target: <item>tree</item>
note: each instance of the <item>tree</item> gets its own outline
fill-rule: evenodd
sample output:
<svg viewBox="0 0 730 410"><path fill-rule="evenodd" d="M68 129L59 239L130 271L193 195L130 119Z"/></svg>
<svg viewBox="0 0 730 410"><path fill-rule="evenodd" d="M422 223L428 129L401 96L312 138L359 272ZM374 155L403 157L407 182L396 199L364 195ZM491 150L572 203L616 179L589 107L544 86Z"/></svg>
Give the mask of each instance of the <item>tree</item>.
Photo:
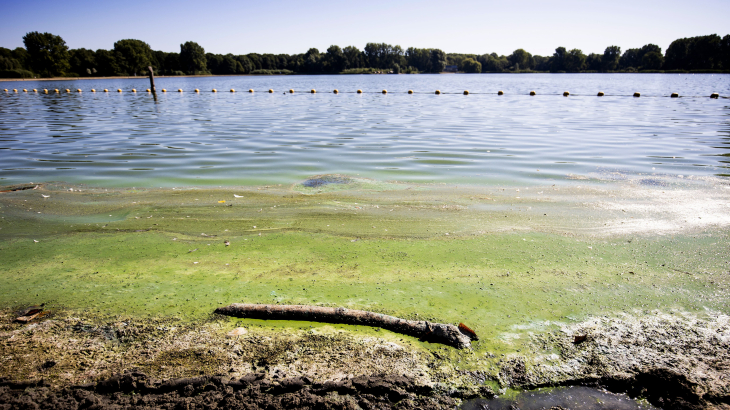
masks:
<svg viewBox="0 0 730 410"><path fill-rule="evenodd" d="M462 61L462 70L467 73L481 73L482 69L482 64L477 61L471 58L468 58Z"/></svg>
<svg viewBox="0 0 730 410"><path fill-rule="evenodd" d="M446 62L446 56L445 52L439 49L432 49L430 53L431 67L430 72L435 73L439 73L445 70Z"/></svg>
<svg viewBox="0 0 730 410"><path fill-rule="evenodd" d="M579 72L585 69L586 62L587 56L579 49L572 49L565 55L564 64L564 70L567 72Z"/></svg>
<svg viewBox="0 0 730 410"><path fill-rule="evenodd" d="M567 53L566 47L560 47L556 48L556 50L551 61L551 69L550 71L554 72L567 71L565 68L565 61Z"/></svg>
<svg viewBox="0 0 730 410"><path fill-rule="evenodd" d="M129 39L121 40L114 43L114 50L117 54L119 67L123 73L128 75L140 73L145 73L153 58L152 51L149 45L141 40Z"/></svg>
<svg viewBox="0 0 730 410"><path fill-rule="evenodd" d="M516 49L508 58L509 62L513 65L517 65L524 69L530 69L532 66L532 55L523 49Z"/></svg>
<svg viewBox="0 0 730 410"><path fill-rule="evenodd" d="M730 70L730 34L723 36L721 43L721 57L722 67L726 70Z"/></svg>
<svg viewBox="0 0 730 410"><path fill-rule="evenodd" d="M312 73L316 73L321 72L321 66L320 62L321 58L321 54L317 48L310 48L304 56L304 67L307 72Z"/></svg>
<svg viewBox="0 0 730 410"><path fill-rule="evenodd" d="M348 63L347 59L345 55L340 47L336 45L333 45L328 48L326 53L325 58L328 63L331 72L339 73L343 71L348 67Z"/></svg>
<svg viewBox="0 0 730 410"><path fill-rule="evenodd" d="M23 38L26 49L28 53L30 66L33 71L43 76L49 77L62 75L70 69L68 48L64 40L59 36L49 33L29 32Z"/></svg>
<svg viewBox="0 0 730 410"><path fill-rule="evenodd" d="M179 46L181 50L179 56L180 64L185 72L189 74L207 74L207 62L204 48L195 42L189 41Z"/></svg>
<svg viewBox="0 0 730 410"><path fill-rule="evenodd" d="M642 60L642 69L647 70L647 69L652 70L657 70L661 69L664 61L664 58L660 52L654 51L650 51L643 55Z"/></svg>
<svg viewBox="0 0 730 410"><path fill-rule="evenodd" d="M117 58L116 52L108 50L100 49L96 51L95 59L97 67L98 74L104 76L114 76L120 74L120 70Z"/></svg>
<svg viewBox="0 0 730 410"><path fill-rule="evenodd" d="M70 65L70 71L80 75L81 76L94 74L97 72L96 65L95 51L82 48L80 49L76 49L70 50L70 57L69 61Z"/></svg>
<svg viewBox="0 0 730 410"><path fill-rule="evenodd" d="M619 62L621 55L621 48L617 46L610 46L605 49L603 56L601 60L602 66L603 71L613 71L617 70L619 66Z"/></svg>
<svg viewBox="0 0 730 410"><path fill-rule="evenodd" d="M587 56L586 61L586 69L592 71L602 71L602 59L603 55L601 54L592 53Z"/></svg>
<svg viewBox="0 0 730 410"><path fill-rule="evenodd" d="M347 61L347 68L364 68L365 66L363 57L361 51L357 47L353 46L348 46L343 49L343 54Z"/></svg>

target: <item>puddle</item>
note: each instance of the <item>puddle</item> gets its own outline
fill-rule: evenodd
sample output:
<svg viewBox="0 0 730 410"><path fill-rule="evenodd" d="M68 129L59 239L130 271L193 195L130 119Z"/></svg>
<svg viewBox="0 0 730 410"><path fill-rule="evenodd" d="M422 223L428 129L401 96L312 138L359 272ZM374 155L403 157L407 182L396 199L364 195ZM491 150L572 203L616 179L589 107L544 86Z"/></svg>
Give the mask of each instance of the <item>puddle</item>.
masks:
<svg viewBox="0 0 730 410"><path fill-rule="evenodd" d="M624 394L617 394L598 389L581 386L573 386L551 389L543 389L535 391L526 391L512 398L480 399L466 401L460 409L465 410L530 410L553 409L580 410L604 410L608 409L615 410L659 409L648 404L640 403Z"/></svg>

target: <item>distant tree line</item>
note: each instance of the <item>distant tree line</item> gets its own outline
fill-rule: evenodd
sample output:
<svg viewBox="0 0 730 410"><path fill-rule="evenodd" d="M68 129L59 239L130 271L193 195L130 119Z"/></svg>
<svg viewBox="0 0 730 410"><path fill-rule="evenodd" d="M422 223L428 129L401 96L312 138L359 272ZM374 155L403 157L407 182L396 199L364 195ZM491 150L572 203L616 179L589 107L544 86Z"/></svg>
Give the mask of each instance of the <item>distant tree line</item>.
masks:
<svg viewBox="0 0 730 410"><path fill-rule="evenodd" d="M148 44L140 40L126 39L115 42L111 50L69 49L62 37L49 33L29 32L23 38L25 48L7 49L0 46L0 78L19 78L66 76L74 77L147 75L148 65L159 75L243 74L336 73L361 73L382 72L405 73L436 73L444 71L447 65L456 66L459 71L470 73L534 72L639 72L682 71L730 72L730 35L712 35L678 39L672 42L664 54L658 45L650 44L622 52L619 46L608 46L602 54L585 54L579 49L557 48L552 56L533 55L523 49L518 49L508 56L495 54L448 54L441 50L410 47L404 50L401 46L382 43L367 43L362 51L353 45L343 48L333 44L324 53L313 47L303 54L262 54L252 53L243 55L206 53L203 47L192 41L181 44L179 53L152 50Z"/></svg>

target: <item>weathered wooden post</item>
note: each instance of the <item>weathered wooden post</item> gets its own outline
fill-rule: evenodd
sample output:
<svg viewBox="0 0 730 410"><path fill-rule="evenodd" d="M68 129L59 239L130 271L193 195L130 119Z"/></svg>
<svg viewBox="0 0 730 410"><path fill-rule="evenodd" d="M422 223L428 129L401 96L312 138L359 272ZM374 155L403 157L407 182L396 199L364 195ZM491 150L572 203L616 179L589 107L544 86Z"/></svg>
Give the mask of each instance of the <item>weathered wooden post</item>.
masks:
<svg viewBox="0 0 730 410"><path fill-rule="evenodd" d="M154 75L153 70L151 66L148 66L149 75L150 81L150 88L153 93L157 93L156 92L154 81Z"/></svg>

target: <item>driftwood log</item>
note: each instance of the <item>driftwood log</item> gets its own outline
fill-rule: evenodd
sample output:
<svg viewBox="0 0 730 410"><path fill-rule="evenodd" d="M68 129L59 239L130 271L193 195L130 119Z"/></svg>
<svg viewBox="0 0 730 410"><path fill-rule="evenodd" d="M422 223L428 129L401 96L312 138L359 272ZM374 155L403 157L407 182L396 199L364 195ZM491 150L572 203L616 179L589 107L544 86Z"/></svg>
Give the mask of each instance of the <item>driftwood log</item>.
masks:
<svg viewBox="0 0 730 410"><path fill-rule="evenodd" d="M395 332L410 335L432 342L445 344L459 348L470 348L471 336L460 331L458 327L451 324L432 323L427 321L419 321L409 320L367 311L338 308L301 305L238 304L232 304L228 306L217 308L215 313L234 317L258 319L283 320L295 320L370 326L383 328Z"/></svg>

